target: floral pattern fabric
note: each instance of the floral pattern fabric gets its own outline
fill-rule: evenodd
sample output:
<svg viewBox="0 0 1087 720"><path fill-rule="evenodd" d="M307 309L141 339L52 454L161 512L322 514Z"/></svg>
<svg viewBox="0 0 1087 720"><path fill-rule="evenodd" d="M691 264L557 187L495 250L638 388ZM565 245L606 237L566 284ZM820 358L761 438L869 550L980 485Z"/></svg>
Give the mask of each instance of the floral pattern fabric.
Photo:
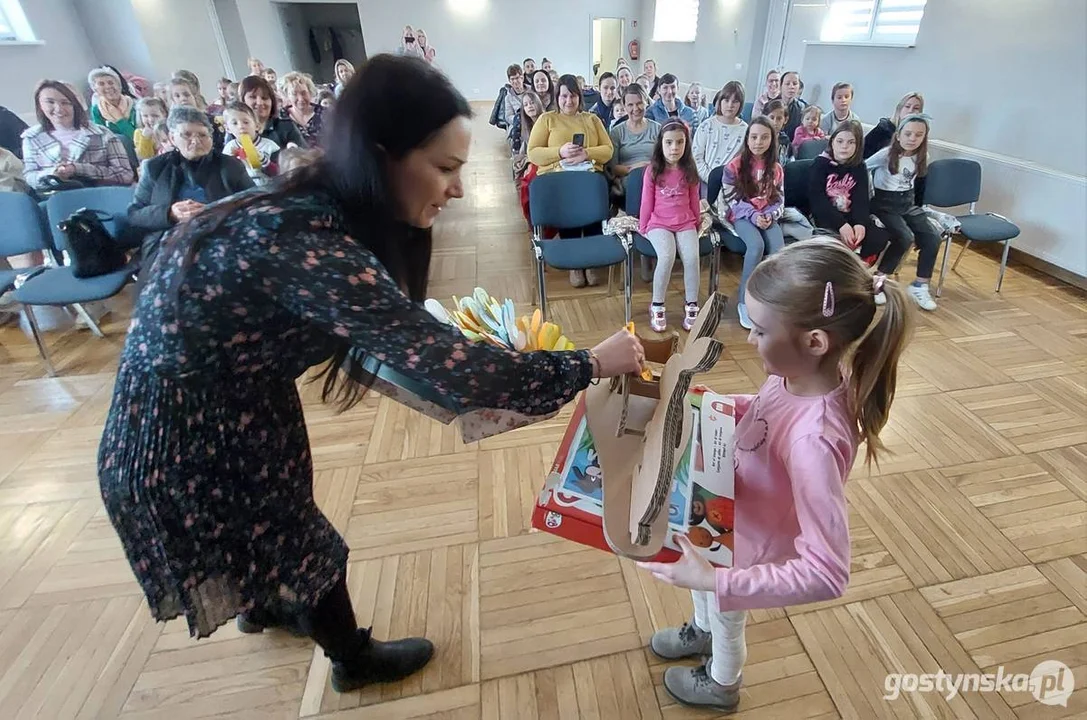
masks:
<svg viewBox="0 0 1087 720"><path fill-rule="evenodd" d="M111 406L99 448L98 469L103 501L156 620L186 616L192 636L205 637L240 612L256 607L313 606L346 572L348 546L313 502L311 456L296 379L309 367L327 360L341 343L348 343L450 399L457 409L504 408L530 415L550 414L572 399L592 378L587 351L519 354L471 342L402 294L397 284L363 243L347 235L339 205L321 192L266 198L234 211L204 239L184 274L175 235L201 228L200 218L168 235L141 291L120 363Z"/></svg>

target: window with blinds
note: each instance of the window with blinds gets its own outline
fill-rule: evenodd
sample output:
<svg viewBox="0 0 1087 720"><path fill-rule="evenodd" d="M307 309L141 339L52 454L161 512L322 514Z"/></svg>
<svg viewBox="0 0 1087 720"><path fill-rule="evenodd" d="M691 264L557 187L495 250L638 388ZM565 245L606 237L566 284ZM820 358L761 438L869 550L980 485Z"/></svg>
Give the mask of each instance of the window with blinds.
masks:
<svg viewBox="0 0 1087 720"><path fill-rule="evenodd" d="M654 16L653 37L653 42L695 42L697 33L699 6L699 0L656 0Z"/></svg>
<svg viewBox="0 0 1087 720"><path fill-rule="evenodd" d="M17 40L17 36L11 23L8 19L2 6L0 6L0 42L9 42Z"/></svg>
<svg viewBox="0 0 1087 720"><path fill-rule="evenodd" d="M840 42L903 45L914 45L927 0L832 0L821 29L820 40L824 42Z"/></svg>

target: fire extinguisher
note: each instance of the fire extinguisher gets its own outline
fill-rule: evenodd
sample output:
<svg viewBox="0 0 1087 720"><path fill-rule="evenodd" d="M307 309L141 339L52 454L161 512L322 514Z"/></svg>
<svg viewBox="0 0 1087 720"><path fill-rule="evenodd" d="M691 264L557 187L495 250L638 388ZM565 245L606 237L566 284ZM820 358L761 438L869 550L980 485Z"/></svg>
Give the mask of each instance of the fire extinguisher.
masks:
<svg viewBox="0 0 1087 720"><path fill-rule="evenodd" d="M639 41L636 39L633 40L628 43L628 54L631 60L639 60Z"/></svg>

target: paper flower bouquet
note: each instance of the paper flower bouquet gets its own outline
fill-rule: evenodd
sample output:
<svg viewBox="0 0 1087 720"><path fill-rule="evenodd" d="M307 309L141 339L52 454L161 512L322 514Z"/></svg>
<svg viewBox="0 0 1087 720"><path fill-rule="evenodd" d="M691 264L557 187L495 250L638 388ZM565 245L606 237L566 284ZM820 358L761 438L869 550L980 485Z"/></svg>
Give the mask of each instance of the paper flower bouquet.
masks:
<svg viewBox="0 0 1087 720"><path fill-rule="evenodd" d="M563 333L557 324L542 321L541 311L537 308L532 315L516 316L513 301L508 298L500 302L481 288L476 288L471 296L460 298L452 296L454 309L448 310L435 299L428 299L425 304L426 309L437 319L458 328L466 337L474 341L486 342L518 352L572 350L575 346Z"/></svg>

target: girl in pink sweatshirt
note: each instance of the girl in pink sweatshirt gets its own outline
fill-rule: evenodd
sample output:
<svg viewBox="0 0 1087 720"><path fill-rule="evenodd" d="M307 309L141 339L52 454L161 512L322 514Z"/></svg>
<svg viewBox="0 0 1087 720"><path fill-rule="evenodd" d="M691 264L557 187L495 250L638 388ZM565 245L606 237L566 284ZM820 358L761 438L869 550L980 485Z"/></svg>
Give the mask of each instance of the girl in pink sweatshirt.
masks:
<svg viewBox="0 0 1087 720"><path fill-rule="evenodd" d="M666 290L678 250L684 268L685 306L683 328L689 332L699 313L698 299L700 277L699 266L700 181L694 160L689 129L683 121L675 119L665 122L656 141L650 163L644 172L639 217L639 231L652 245L657 257L649 316L651 330L663 333L667 326L665 303Z"/></svg>
<svg viewBox="0 0 1087 720"><path fill-rule="evenodd" d="M878 437L887 420L895 391L897 364L908 338L910 316L905 295L896 283L873 275L858 257L837 239L814 239L790 245L758 266L748 281L746 298L753 327L749 336L769 376L756 396L736 396L734 564L717 570L697 553L686 536L676 538L684 553L675 563L639 563L660 580L693 590L694 618L681 627L658 631L649 644L656 655L669 659L709 655L706 665L672 667L665 672L664 687L681 703L729 712L737 707L746 650L744 630L747 609L780 607L833 599L843 595L850 575L850 542L844 486L860 442L866 443L866 459L869 464L883 447ZM888 300L881 310L874 299L882 291Z"/></svg>

